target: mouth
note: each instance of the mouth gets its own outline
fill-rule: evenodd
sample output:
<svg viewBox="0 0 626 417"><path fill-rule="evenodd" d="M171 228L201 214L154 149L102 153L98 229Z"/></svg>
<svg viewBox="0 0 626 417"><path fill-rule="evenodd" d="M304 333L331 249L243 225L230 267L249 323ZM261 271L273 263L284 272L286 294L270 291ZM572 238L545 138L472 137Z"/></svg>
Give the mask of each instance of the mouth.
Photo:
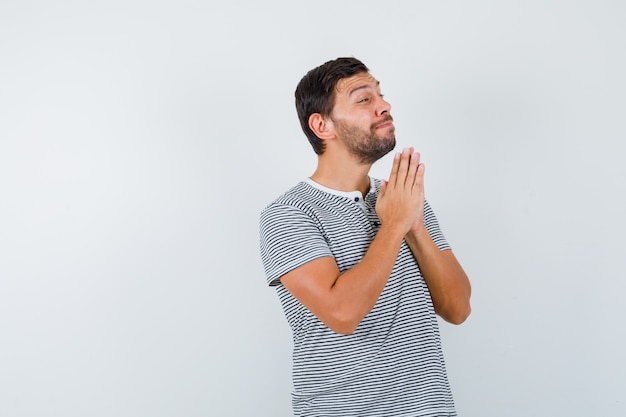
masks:
<svg viewBox="0 0 626 417"><path fill-rule="evenodd" d="M393 119L390 115L383 120L375 125L374 127L375 129L384 128L393 127Z"/></svg>
<svg viewBox="0 0 626 417"><path fill-rule="evenodd" d="M393 122L391 121L386 121L388 122L383 122L376 125L375 128L376 129L383 129L387 128L394 127Z"/></svg>

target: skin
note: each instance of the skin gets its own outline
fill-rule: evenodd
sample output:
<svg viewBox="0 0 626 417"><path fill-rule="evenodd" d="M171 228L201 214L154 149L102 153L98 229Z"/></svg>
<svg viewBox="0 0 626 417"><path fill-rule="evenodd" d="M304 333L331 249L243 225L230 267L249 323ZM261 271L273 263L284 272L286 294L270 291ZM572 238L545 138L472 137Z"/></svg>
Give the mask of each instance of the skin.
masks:
<svg viewBox="0 0 626 417"><path fill-rule="evenodd" d="M370 312L384 288L394 266L402 241L406 240L429 288L436 313L449 323L460 324L469 316L471 287L467 276L451 250L440 251L431 238L423 222L424 204L424 164L420 163L420 154L411 147L395 154L388 182L383 182L376 205L376 212L381 221L381 227L361 261L348 271L341 274L333 257L326 257L314 260L282 276L280 281L297 299L330 328L337 333L350 334L354 332L363 318ZM395 147L395 129L390 113L391 106L383 98L377 80L368 73L361 73L354 76L340 80L335 90L335 105L329 118L315 113L309 118L309 126L326 144L325 152L318 156L317 169L311 177L316 182L329 188L344 191L358 190L364 195L369 191L370 183L368 174L373 162Z"/></svg>

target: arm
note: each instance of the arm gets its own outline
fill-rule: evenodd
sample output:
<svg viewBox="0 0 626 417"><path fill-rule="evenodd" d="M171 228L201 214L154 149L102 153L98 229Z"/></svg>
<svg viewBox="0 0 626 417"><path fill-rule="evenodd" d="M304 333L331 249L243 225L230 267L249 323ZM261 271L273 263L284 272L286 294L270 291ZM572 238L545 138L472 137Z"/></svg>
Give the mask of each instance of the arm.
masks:
<svg viewBox="0 0 626 417"><path fill-rule="evenodd" d="M373 307L382 291L394 266L403 236L401 230L381 227L377 235L362 260L349 270L341 274L333 257L326 257L317 259L291 271L281 277L281 282L295 297L332 330L338 333L347 334L353 333L361 321Z"/></svg>
<svg viewBox="0 0 626 417"><path fill-rule="evenodd" d="M470 302L471 286L467 276L451 250L440 250L433 241L424 223L423 207L424 203L423 184L423 170L417 179L421 193L421 204L417 219L405 237L407 243L416 259L423 277L429 289L436 313L448 322L455 324L462 324L471 312Z"/></svg>
<svg viewBox="0 0 626 417"><path fill-rule="evenodd" d="M436 313L448 322L455 324L461 324L469 315L471 311L470 303L471 287L467 276L451 250L440 250L432 240L422 221L422 227L412 229L407 235L405 239L416 259L429 289Z"/></svg>
<svg viewBox="0 0 626 417"><path fill-rule="evenodd" d="M382 225L363 258L352 268L344 273L340 272L334 259L330 257L321 258L310 262L287 273L281 277L282 284L305 306L332 330L338 333L349 334L355 331L361 321L372 309L385 286L395 263L403 239L416 219L419 203L415 182L419 166L417 154L412 154L407 151L396 155L388 183L383 183L378 198L376 209Z"/></svg>

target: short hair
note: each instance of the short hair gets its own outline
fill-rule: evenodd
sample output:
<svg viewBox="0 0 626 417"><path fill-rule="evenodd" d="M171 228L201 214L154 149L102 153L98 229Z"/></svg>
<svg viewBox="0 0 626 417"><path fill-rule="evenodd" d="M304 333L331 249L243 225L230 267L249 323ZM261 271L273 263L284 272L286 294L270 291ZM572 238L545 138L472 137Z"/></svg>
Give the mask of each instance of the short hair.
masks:
<svg viewBox="0 0 626 417"><path fill-rule="evenodd" d="M370 70L359 60L352 57L341 57L334 60L329 61L309 71L300 81L295 91L295 103L298 116L301 126L316 154L321 155L325 149L325 143L309 128L309 119L312 114L318 113L325 117L330 115L335 103L336 84L341 80Z"/></svg>

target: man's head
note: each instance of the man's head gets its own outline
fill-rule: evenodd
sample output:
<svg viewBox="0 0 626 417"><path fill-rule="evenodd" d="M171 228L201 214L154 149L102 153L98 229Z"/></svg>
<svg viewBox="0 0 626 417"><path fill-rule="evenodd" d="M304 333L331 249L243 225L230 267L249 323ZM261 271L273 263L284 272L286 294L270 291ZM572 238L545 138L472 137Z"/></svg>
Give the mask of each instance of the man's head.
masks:
<svg viewBox="0 0 626 417"><path fill-rule="evenodd" d="M339 58L328 62L308 72L298 84L295 94L297 111L301 126L315 152L319 155L325 153L327 134L339 139L362 163L372 163L390 151L395 145L394 127L389 113L390 105L382 99L378 83L369 73L368 68L356 58Z"/></svg>

